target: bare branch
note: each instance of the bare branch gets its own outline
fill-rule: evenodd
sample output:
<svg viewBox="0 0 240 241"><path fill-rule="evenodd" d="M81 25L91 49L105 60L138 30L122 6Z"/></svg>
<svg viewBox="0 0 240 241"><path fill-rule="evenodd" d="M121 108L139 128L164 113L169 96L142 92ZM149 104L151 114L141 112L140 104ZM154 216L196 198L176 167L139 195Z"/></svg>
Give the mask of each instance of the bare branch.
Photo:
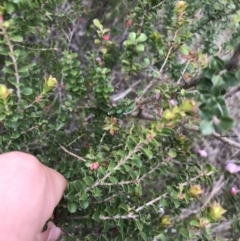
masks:
<svg viewBox="0 0 240 241"><path fill-rule="evenodd" d="M79 156L78 156L75 154L69 151L64 147L61 145L59 145L61 149L62 149L67 153L72 156L82 161L86 162L87 161L83 158Z"/></svg>
<svg viewBox="0 0 240 241"><path fill-rule="evenodd" d="M232 140L225 137L223 137L219 134L215 132L213 132L212 136L220 141L221 141L231 146L238 148L240 148L240 144L234 141L232 141Z"/></svg>

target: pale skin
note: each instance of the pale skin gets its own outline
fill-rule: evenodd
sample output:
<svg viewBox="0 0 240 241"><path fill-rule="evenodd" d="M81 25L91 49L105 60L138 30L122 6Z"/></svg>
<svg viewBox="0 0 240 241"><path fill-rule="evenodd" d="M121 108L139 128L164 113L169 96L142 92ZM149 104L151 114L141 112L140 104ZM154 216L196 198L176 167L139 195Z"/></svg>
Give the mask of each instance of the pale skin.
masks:
<svg viewBox="0 0 240 241"><path fill-rule="evenodd" d="M46 231L42 233L43 226L52 215L54 209L59 202L67 186L67 181L60 173L40 163L38 159L32 155L21 152L10 152L0 155L0 234L1 240L10 241L55 241L60 237L62 233L61 229L57 227L51 222L48 223L48 227Z"/></svg>

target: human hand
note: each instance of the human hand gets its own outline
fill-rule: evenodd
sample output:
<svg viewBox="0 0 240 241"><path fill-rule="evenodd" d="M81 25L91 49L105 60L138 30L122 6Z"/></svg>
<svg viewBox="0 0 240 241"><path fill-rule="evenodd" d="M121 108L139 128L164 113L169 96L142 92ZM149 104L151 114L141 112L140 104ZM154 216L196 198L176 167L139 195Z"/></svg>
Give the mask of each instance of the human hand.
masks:
<svg viewBox="0 0 240 241"><path fill-rule="evenodd" d="M55 207L56 207L60 200L67 185L65 178L58 172L41 164L35 156L21 152L11 152L0 155L0 234L1 240L8 241L54 241L58 239L62 233L61 229L56 227L52 222L48 222L48 227L46 231L42 232L43 227L46 222L51 216Z"/></svg>

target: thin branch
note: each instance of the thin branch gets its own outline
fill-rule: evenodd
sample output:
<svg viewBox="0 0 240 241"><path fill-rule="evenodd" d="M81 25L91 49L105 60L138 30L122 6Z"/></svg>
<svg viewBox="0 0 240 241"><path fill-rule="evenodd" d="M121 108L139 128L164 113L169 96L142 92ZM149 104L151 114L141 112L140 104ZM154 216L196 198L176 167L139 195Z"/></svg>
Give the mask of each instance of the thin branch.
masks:
<svg viewBox="0 0 240 241"><path fill-rule="evenodd" d="M212 136L220 141L221 141L229 145L240 149L240 144L234 141L232 141L232 140L225 137L223 137L219 134L215 132L213 132Z"/></svg>
<svg viewBox="0 0 240 241"><path fill-rule="evenodd" d="M141 95L136 99L136 102L139 102L143 96L158 80L159 79L154 78L156 79L154 79L151 81L150 82L143 91ZM166 64L169 57L172 51L173 47L172 45L169 49L169 50L162 66L160 70L158 71L161 73Z"/></svg>
<svg viewBox="0 0 240 241"><path fill-rule="evenodd" d="M136 99L136 102L139 102L143 96L157 81L159 79L154 78L156 79L154 79L151 81L150 82L143 91L141 95ZM162 72L165 66L166 65L169 58L171 54L174 47L172 44L171 47L170 47L163 63L159 71L159 73L163 73ZM177 29L174 35L173 40L173 42L176 38L178 33L178 31Z"/></svg>
<svg viewBox="0 0 240 241"><path fill-rule="evenodd" d="M161 6L166 0L163 1L151 8L154 9L155 9Z"/></svg>
<svg viewBox="0 0 240 241"><path fill-rule="evenodd" d="M148 4L146 4L144 10L141 21L139 25L138 34L140 34L143 28L145 19L145 15L147 15L149 10L148 8Z"/></svg>
<svg viewBox="0 0 240 241"><path fill-rule="evenodd" d="M229 98L230 97L239 91L240 91L240 85L237 86L233 88L228 92L225 94L225 98Z"/></svg>
<svg viewBox="0 0 240 241"><path fill-rule="evenodd" d="M17 59L16 58L14 54L14 52L13 45L12 45L9 37L5 28L4 27L0 27L0 28L2 31L5 38L10 51L9 57L10 56L13 62L14 71L17 84L16 86L18 99L18 104L20 104L21 100L20 83L20 77L18 71Z"/></svg>
<svg viewBox="0 0 240 241"><path fill-rule="evenodd" d="M178 79L177 83L178 85L183 77L184 73L185 73L188 66L190 62L190 60L188 60L186 64L182 73L181 74L180 78Z"/></svg>
<svg viewBox="0 0 240 241"><path fill-rule="evenodd" d="M116 183L117 184L111 183L103 183L99 184L101 185L105 186L104 185L108 186L119 185L134 184L139 183L141 181L147 176L152 173L161 166L159 165L161 164L158 164L147 173L145 174L141 177L135 180L129 181L124 181ZM169 159L164 161L166 162L167 161L171 158L168 158Z"/></svg>
<svg viewBox="0 0 240 241"><path fill-rule="evenodd" d="M240 149L240 144L232 140L227 138L228 137L222 136L219 134L215 132L214 133L213 131L212 136L220 141L225 143L229 145L237 148ZM199 132L199 130L198 126L192 126L192 128L190 130L194 131Z"/></svg>
<svg viewBox="0 0 240 241"><path fill-rule="evenodd" d="M135 208L135 212L139 212L140 211L146 207L151 205L158 201L162 198L166 197L169 194L167 193L164 194L150 201L144 205L139 207L136 210ZM198 179L201 177L205 176L209 176L213 173L212 172L206 173L204 172L200 174L186 182L181 185L185 186L190 184L189 183Z"/></svg>
<svg viewBox="0 0 240 241"><path fill-rule="evenodd" d="M129 215L116 215L111 217L109 216L100 216L99 218L102 220L109 220L124 219L138 219L139 217L139 215L135 215L131 213L127 214Z"/></svg>
<svg viewBox="0 0 240 241"><path fill-rule="evenodd" d="M82 161L86 162L87 161L83 158L79 156L78 156L75 154L69 151L64 147L61 145L59 145L61 149L62 149L67 153L72 156Z"/></svg>
<svg viewBox="0 0 240 241"><path fill-rule="evenodd" d="M126 157L121 159L115 167L114 166L113 172L119 169L120 166L124 165L127 161L128 160L132 157L132 155L139 151L142 147L144 143L140 142L132 151L130 151ZM110 170L104 177L97 181L91 186L85 189L86 192L97 186L101 185L101 183L105 181L112 173ZM80 194L75 194L78 195Z"/></svg>
<svg viewBox="0 0 240 241"><path fill-rule="evenodd" d="M125 91L111 96L110 99L111 102L114 103L121 99L125 98L127 95L133 91L135 86L141 83L142 80L139 80L137 81L126 90Z"/></svg>

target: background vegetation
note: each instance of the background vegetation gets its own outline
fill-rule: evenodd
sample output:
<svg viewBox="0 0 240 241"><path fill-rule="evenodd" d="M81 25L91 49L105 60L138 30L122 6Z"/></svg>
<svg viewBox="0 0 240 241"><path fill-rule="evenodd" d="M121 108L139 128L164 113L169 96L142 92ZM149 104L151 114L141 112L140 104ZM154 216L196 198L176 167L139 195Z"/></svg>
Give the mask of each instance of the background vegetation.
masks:
<svg viewBox="0 0 240 241"><path fill-rule="evenodd" d="M67 178L69 185L64 197L54 213L53 221L64 230L63 240L152 240L237 240L239 236L238 178L226 172L225 165L231 161L237 163L239 156L239 108L238 83L240 78L238 53L228 62L240 39L240 4L238 0L192 1L158 0L114 1L12 0L2 0L0 7L0 151L22 150L34 154L45 164L56 169ZM229 173L237 173L239 168L232 163L226 166Z"/></svg>

